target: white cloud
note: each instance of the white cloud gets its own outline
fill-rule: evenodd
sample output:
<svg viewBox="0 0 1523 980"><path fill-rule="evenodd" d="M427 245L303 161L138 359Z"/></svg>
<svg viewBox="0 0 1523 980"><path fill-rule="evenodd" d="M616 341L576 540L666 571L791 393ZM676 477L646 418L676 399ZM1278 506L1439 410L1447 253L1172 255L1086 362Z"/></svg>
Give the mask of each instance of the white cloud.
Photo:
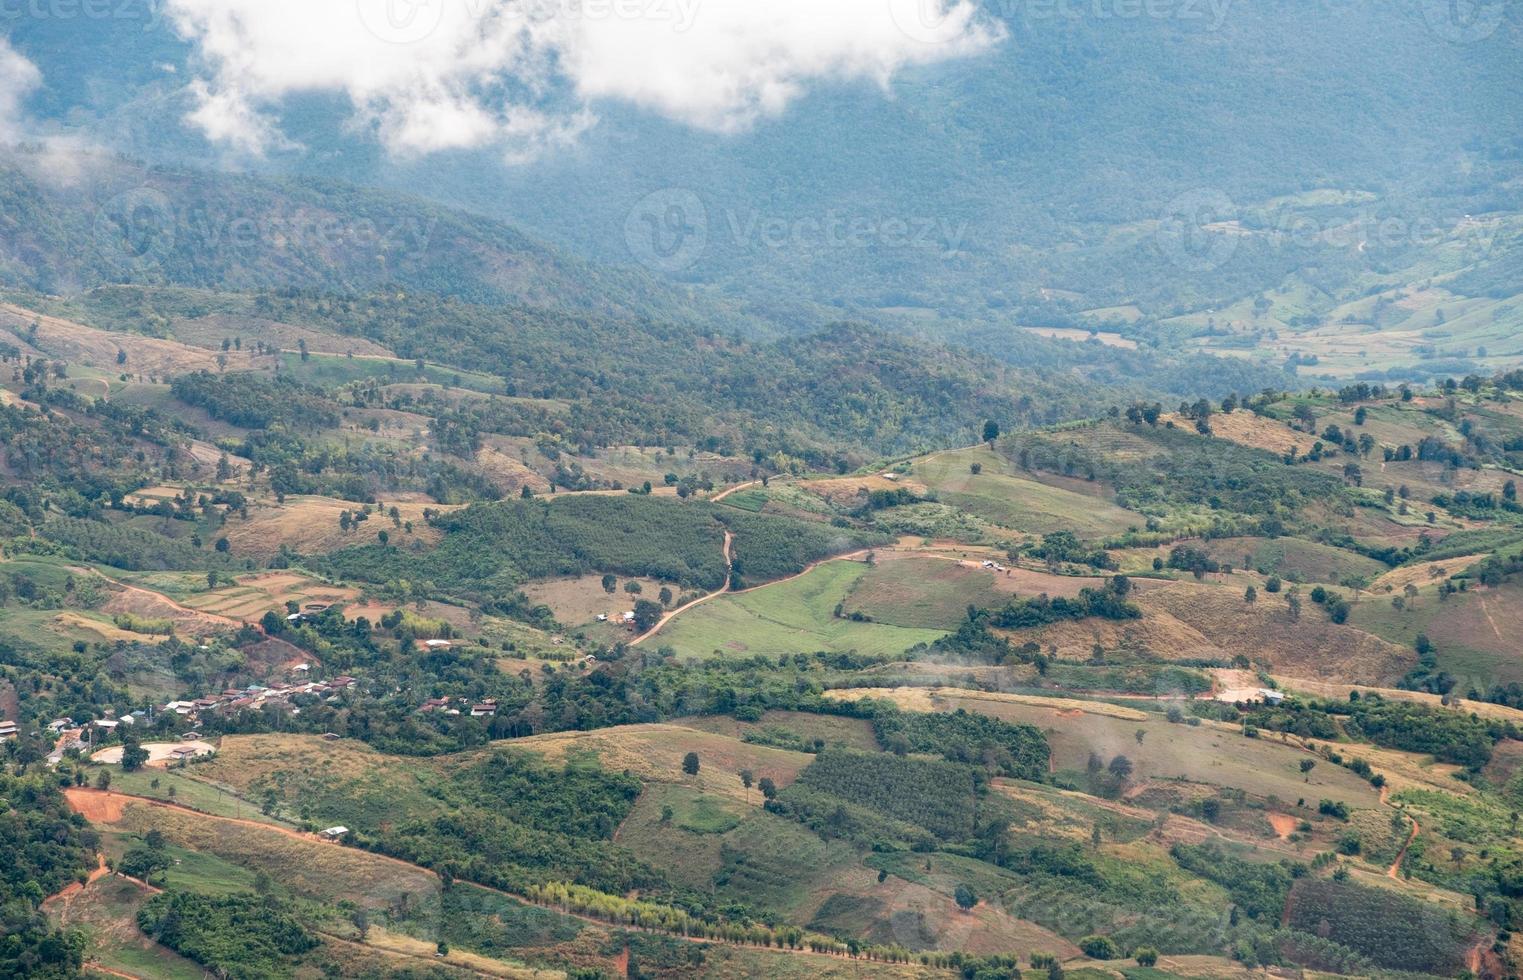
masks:
<svg viewBox="0 0 1523 980"><path fill-rule="evenodd" d="M884 85L902 68L977 52L999 40L999 28L979 19L972 0L168 0L168 14L200 53L192 121L213 139L243 150L260 151L281 144L270 117L285 97L304 92L337 92L349 98L360 124L372 126L392 151L418 153L495 144L516 155L572 139L591 122L598 102L622 101L701 128L731 132L780 113L813 82L865 78Z"/></svg>
<svg viewBox="0 0 1523 980"><path fill-rule="evenodd" d="M23 116L22 104L31 91L41 84L41 75L35 65L12 48L6 38L0 36L0 143L13 142L21 136Z"/></svg>

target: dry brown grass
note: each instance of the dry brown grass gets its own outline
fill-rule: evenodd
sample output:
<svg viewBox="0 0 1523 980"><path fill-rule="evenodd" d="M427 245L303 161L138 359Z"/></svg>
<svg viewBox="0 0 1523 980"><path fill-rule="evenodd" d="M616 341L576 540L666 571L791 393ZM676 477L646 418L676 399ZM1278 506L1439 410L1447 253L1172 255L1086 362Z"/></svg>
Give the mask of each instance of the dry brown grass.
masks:
<svg viewBox="0 0 1523 980"><path fill-rule="evenodd" d="M1294 447L1301 454L1306 453L1319 438L1315 435L1294 430L1284 423L1247 412L1240 411L1231 413L1215 413L1209 420L1214 437L1281 455ZM1167 415L1163 421L1172 421L1178 428L1193 432L1195 423L1178 415Z"/></svg>
<svg viewBox="0 0 1523 980"><path fill-rule="evenodd" d="M869 698L891 701L904 710L924 713L951 710L952 702L1024 705L1050 709L1055 717L1070 717L1074 712L1102 717L1138 721L1145 720L1152 716L1138 710L1104 702L969 690L958 688L866 688L831 690L823 693L827 698L845 701L855 701Z"/></svg>
<svg viewBox="0 0 1523 980"><path fill-rule="evenodd" d="M437 511L450 510L447 506L414 502L386 501L386 507L397 506L403 521L413 521L414 528L411 536L394 526L388 517L379 513L346 534L338 526L342 511L358 512L363 505L328 497L294 496L286 498L283 504L270 503L251 507L248 521L234 517L222 529L235 556L273 557L283 544L303 554L321 553L355 545L374 543L378 531L384 529L391 535L393 544L405 548L413 540L432 546L441 536L423 520L422 511L427 507Z"/></svg>
<svg viewBox="0 0 1523 980"><path fill-rule="evenodd" d="M507 492L511 495L519 493L524 486L528 486L536 493L546 493L549 489L549 481L511 452L511 447L496 444L491 440L486 440L477 453L475 461L477 465L498 488Z"/></svg>
<svg viewBox="0 0 1523 980"><path fill-rule="evenodd" d="M1241 655L1289 676L1335 681L1390 683L1404 674L1416 660L1414 652L1346 625L1331 624L1324 612L1304 597L1300 622L1292 622L1285 596L1261 593L1256 603L1246 603L1238 585L1181 581L1139 592L1134 601L1143 612L1142 620L1116 621L1097 619L1060 623L1035 630L1010 633L1015 642L1035 641L1046 647L1056 645L1060 658L1088 659L1096 643L1108 650L1136 650L1167 659L1211 659L1229 661Z"/></svg>
<svg viewBox="0 0 1523 980"><path fill-rule="evenodd" d="M925 486L913 480L890 480L880 475L806 481L799 484L802 489L820 496L838 505L850 506L876 489L886 491L900 488L908 488L918 492L925 492Z"/></svg>
<svg viewBox="0 0 1523 980"><path fill-rule="evenodd" d="M523 591L533 602L545 604L552 609L558 622L573 626L594 622L597 615L606 614L613 620L627 610L632 610L637 599L657 601L662 587L669 588L674 597L682 596L684 590L680 586L647 578L619 578L614 594L609 594L602 587L600 574L533 583L524 587ZM637 596L624 592L625 583L632 581L638 583L642 590Z"/></svg>
<svg viewBox="0 0 1523 980"><path fill-rule="evenodd" d="M754 744L673 724L629 725L592 732L569 732L540 735L512 741L511 747L532 752L557 765L579 755L594 755L606 771L627 771L646 781L686 785L760 805L760 795L753 790L747 795L738 775L742 769L750 769L757 780L770 776L780 789L791 784L813 756ZM698 753L701 765L698 777L686 777L681 768L684 755L690 751Z"/></svg>
<svg viewBox="0 0 1523 980"><path fill-rule="evenodd" d="M384 909L401 900L405 893L413 903L435 900L441 887L437 876L418 867L364 851L249 822L206 816L182 810L131 801L124 804L113 825L138 834L157 829L172 843L198 852L211 854L252 871L263 870L295 894L321 901L349 901L374 909Z"/></svg>
<svg viewBox="0 0 1523 980"><path fill-rule="evenodd" d="M351 779L359 779L392 767L397 759L378 752L359 742L347 739L328 741L316 736L271 734L226 736L220 741L218 755L196 767L195 772L211 781L222 783L243 794L270 773L281 770L304 772L316 772L331 768Z"/></svg>
<svg viewBox="0 0 1523 980"><path fill-rule="evenodd" d="M204 637L236 629L242 624L235 620L189 608L153 591L105 579L111 592L106 602L100 607L100 611L108 615L125 614L147 620L166 620L172 623L177 634L184 636Z"/></svg>
<svg viewBox="0 0 1523 980"><path fill-rule="evenodd" d="M345 336L260 318L226 314L216 314L194 319L176 319L171 327L174 337L185 344L219 351L224 340L242 339L244 348L251 348L254 341L262 341L288 351L298 350L303 340L311 353L347 354L394 357L394 353L383 346L364 338Z"/></svg>
<svg viewBox="0 0 1523 980"><path fill-rule="evenodd" d="M1392 570L1371 582L1369 591L1380 593L1387 592L1400 592L1409 584L1422 588L1448 577L1459 574L1487 557L1489 552L1436 561L1413 564Z"/></svg>
<svg viewBox="0 0 1523 980"><path fill-rule="evenodd" d="M114 374L125 372L137 375L167 376L201 370L218 371L217 352L173 341L120 332L110 332L33 312L10 304L0 304L0 328L27 330L33 322L39 324L34 347L52 357L66 361L72 366L91 368ZM227 352L226 370L256 370L269 368L274 364L271 358L257 359L249 352ZM126 363L118 366L117 357L119 351L127 353Z"/></svg>

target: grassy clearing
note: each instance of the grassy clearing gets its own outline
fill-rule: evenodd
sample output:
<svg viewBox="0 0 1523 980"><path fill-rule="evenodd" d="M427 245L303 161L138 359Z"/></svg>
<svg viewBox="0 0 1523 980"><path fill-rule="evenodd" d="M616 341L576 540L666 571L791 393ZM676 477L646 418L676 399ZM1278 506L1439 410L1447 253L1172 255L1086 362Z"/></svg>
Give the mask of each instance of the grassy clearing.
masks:
<svg viewBox="0 0 1523 980"><path fill-rule="evenodd" d="M1066 529L1090 537L1106 537L1141 523L1138 515L1128 512L1101 498L1051 486L1014 476L1007 460L983 448L946 453L917 462L911 477L937 493L940 500L974 515L1013 530L1040 534ZM975 463L983 469L977 476L970 471Z"/></svg>
<svg viewBox="0 0 1523 980"><path fill-rule="evenodd" d="M461 388L488 394L501 394L504 388L501 379L485 374L425 363L420 373L415 362L378 356L356 357L313 353L304 361L298 353L285 353L282 358L282 372L304 383L326 387L341 385L356 381L370 381L419 383L451 388Z"/></svg>
<svg viewBox="0 0 1523 980"><path fill-rule="evenodd" d="M157 828L172 845L211 855L249 872L263 871L293 895L320 901L348 901L371 909L386 909L402 901L427 905L437 902L440 881L431 872L356 850L316 840L292 837L277 830L135 803L126 805L118 827L140 834Z"/></svg>
<svg viewBox="0 0 1523 980"><path fill-rule="evenodd" d="M1356 807L1375 807L1379 796L1369 784L1345 769L1321 764L1304 778L1298 768L1306 753L1264 737L1251 740L1226 727L1173 725L1158 716L1137 712L1135 717L1116 717L1098 713L1104 708L1085 702L1044 701L1039 698L1002 697L951 689L923 693L926 706L943 712L961 709L1043 729L1052 747L1054 771L1082 782L1091 753L1106 761L1123 754L1134 763L1136 780L1186 780L1242 790L1256 796L1291 802L1304 798L1314 807L1320 798L1340 800Z"/></svg>
<svg viewBox="0 0 1523 980"><path fill-rule="evenodd" d="M220 785L199 775L205 767L201 765L184 771L160 770L141 770L130 773L112 769L112 789L122 793L175 803L218 816L249 819L274 825L284 825L282 821L263 815L257 805L238 795L232 787Z"/></svg>
<svg viewBox="0 0 1523 980"><path fill-rule="evenodd" d="M629 772L644 781L675 784L759 806L762 798L754 787L747 795L739 776L742 769L750 769L757 780L770 776L780 788L787 786L814 757L808 754L742 742L736 739L673 724L627 726L590 732L570 732L535 736L511 742L512 747L535 753L555 764L582 759L596 759L606 772ZM687 776L682 770L683 757L690 751L699 754L701 767L698 776Z"/></svg>
<svg viewBox="0 0 1523 980"><path fill-rule="evenodd" d="M858 579L845 601L846 613L860 612L877 623L917 629L954 630L966 619L968 607L992 608L1004 605L1013 593L1013 588L1003 588L995 573L976 566L968 567L959 562L929 558L897 558L893 560L880 560Z"/></svg>
<svg viewBox="0 0 1523 980"><path fill-rule="evenodd" d="M684 613L654 639L659 646L670 646L685 658L826 651L892 655L942 636L944 631L855 622L834 617L835 607L846 600L868 568L857 562L833 562L822 565L797 579L749 592L718 598Z"/></svg>
<svg viewBox="0 0 1523 980"><path fill-rule="evenodd" d="M88 958L102 967L139 977L151 977L155 980L202 980L206 973L199 965L150 940L140 932L136 923L137 911L149 896L139 885L121 878L106 876L90 884L66 901L49 907L50 918L60 925L85 929L89 935Z"/></svg>
<svg viewBox="0 0 1523 980"><path fill-rule="evenodd" d="M780 744L786 740L798 739L807 742L821 740L828 746L841 746L876 752L880 747L869 720L787 711L767 711L758 722L744 722L729 716L709 716L680 720L674 723L699 730L764 744Z"/></svg>
<svg viewBox="0 0 1523 980"><path fill-rule="evenodd" d="M1267 575L1272 574L1291 581L1339 584L1346 581L1369 582L1387 570L1387 566L1358 554L1329 546L1294 538L1271 539L1252 537L1217 539L1204 546L1215 560L1240 568L1253 569Z"/></svg>
<svg viewBox="0 0 1523 980"><path fill-rule="evenodd" d="M1419 597L1400 612L1385 598L1362 602L1354 610L1349 621L1359 628L1410 649L1420 634L1427 634L1435 643L1440 667L1459 678L1461 694L1472 686L1482 690L1494 682L1506 683L1523 681L1523 659L1516 639L1523 631L1523 583L1508 583L1494 589L1477 589L1439 601L1434 588L1422 588Z"/></svg>

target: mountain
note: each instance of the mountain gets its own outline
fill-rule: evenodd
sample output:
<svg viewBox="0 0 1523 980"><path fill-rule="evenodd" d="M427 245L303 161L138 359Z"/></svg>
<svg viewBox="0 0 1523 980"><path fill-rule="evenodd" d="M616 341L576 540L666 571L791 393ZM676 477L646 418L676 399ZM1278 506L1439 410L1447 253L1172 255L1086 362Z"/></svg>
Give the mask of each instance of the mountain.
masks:
<svg viewBox="0 0 1523 980"><path fill-rule="evenodd" d="M445 152L412 159L384 155L339 99L316 92L287 99L279 122L297 148L274 152L264 167L396 188L506 219L582 254L622 263L648 259L663 274L720 285L770 320L804 321L815 303L894 322L908 310L944 316L935 329L954 335L968 318L1000 325L1073 325L1087 312L1134 306L1147 321L1218 307L1311 277L1329 298L1319 315L1382 280L1423 278L1429 266L1458 272L1476 257L1449 259L1455 228L1467 214L1519 214L1522 108L1504 95L1523 88L1522 19L1510 4L1470 35L1449 21L1444 5L1414 0L1380 6L1273 0L1254 4L1173 4L1142 16L1121 5L984 5L1006 38L983 54L902 71L887 92L869 84L828 83L745 133L710 134L612 103L597 105L598 122L571 146L507 166L495 150ZM104 131L120 148L147 159L215 163L220 154L186 126L182 76L196 56L164 21L62 23L39 19L15 23L11 41L59 80L38 97L36 109L49 118ZM651 254L651 236L674 203L704 243L672 261ZM1234 219L1253 233L1221 241L1200 227ZM1515 231L1486 247L1515 251Z"/></svg>

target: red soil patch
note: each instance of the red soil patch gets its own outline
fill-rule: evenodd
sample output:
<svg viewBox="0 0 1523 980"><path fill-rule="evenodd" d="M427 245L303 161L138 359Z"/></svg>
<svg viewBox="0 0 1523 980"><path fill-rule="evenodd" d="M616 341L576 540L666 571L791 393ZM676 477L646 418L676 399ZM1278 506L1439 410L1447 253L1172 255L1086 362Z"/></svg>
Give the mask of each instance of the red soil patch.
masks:
<svg viewBox="0 0 1523 980"><path fill-rule="evenodd" d="M1283 840L1288 838L1296 830L1297 822L1295 818L1285 814L1270 813L1266 816L1278 837Z"/></svg>

